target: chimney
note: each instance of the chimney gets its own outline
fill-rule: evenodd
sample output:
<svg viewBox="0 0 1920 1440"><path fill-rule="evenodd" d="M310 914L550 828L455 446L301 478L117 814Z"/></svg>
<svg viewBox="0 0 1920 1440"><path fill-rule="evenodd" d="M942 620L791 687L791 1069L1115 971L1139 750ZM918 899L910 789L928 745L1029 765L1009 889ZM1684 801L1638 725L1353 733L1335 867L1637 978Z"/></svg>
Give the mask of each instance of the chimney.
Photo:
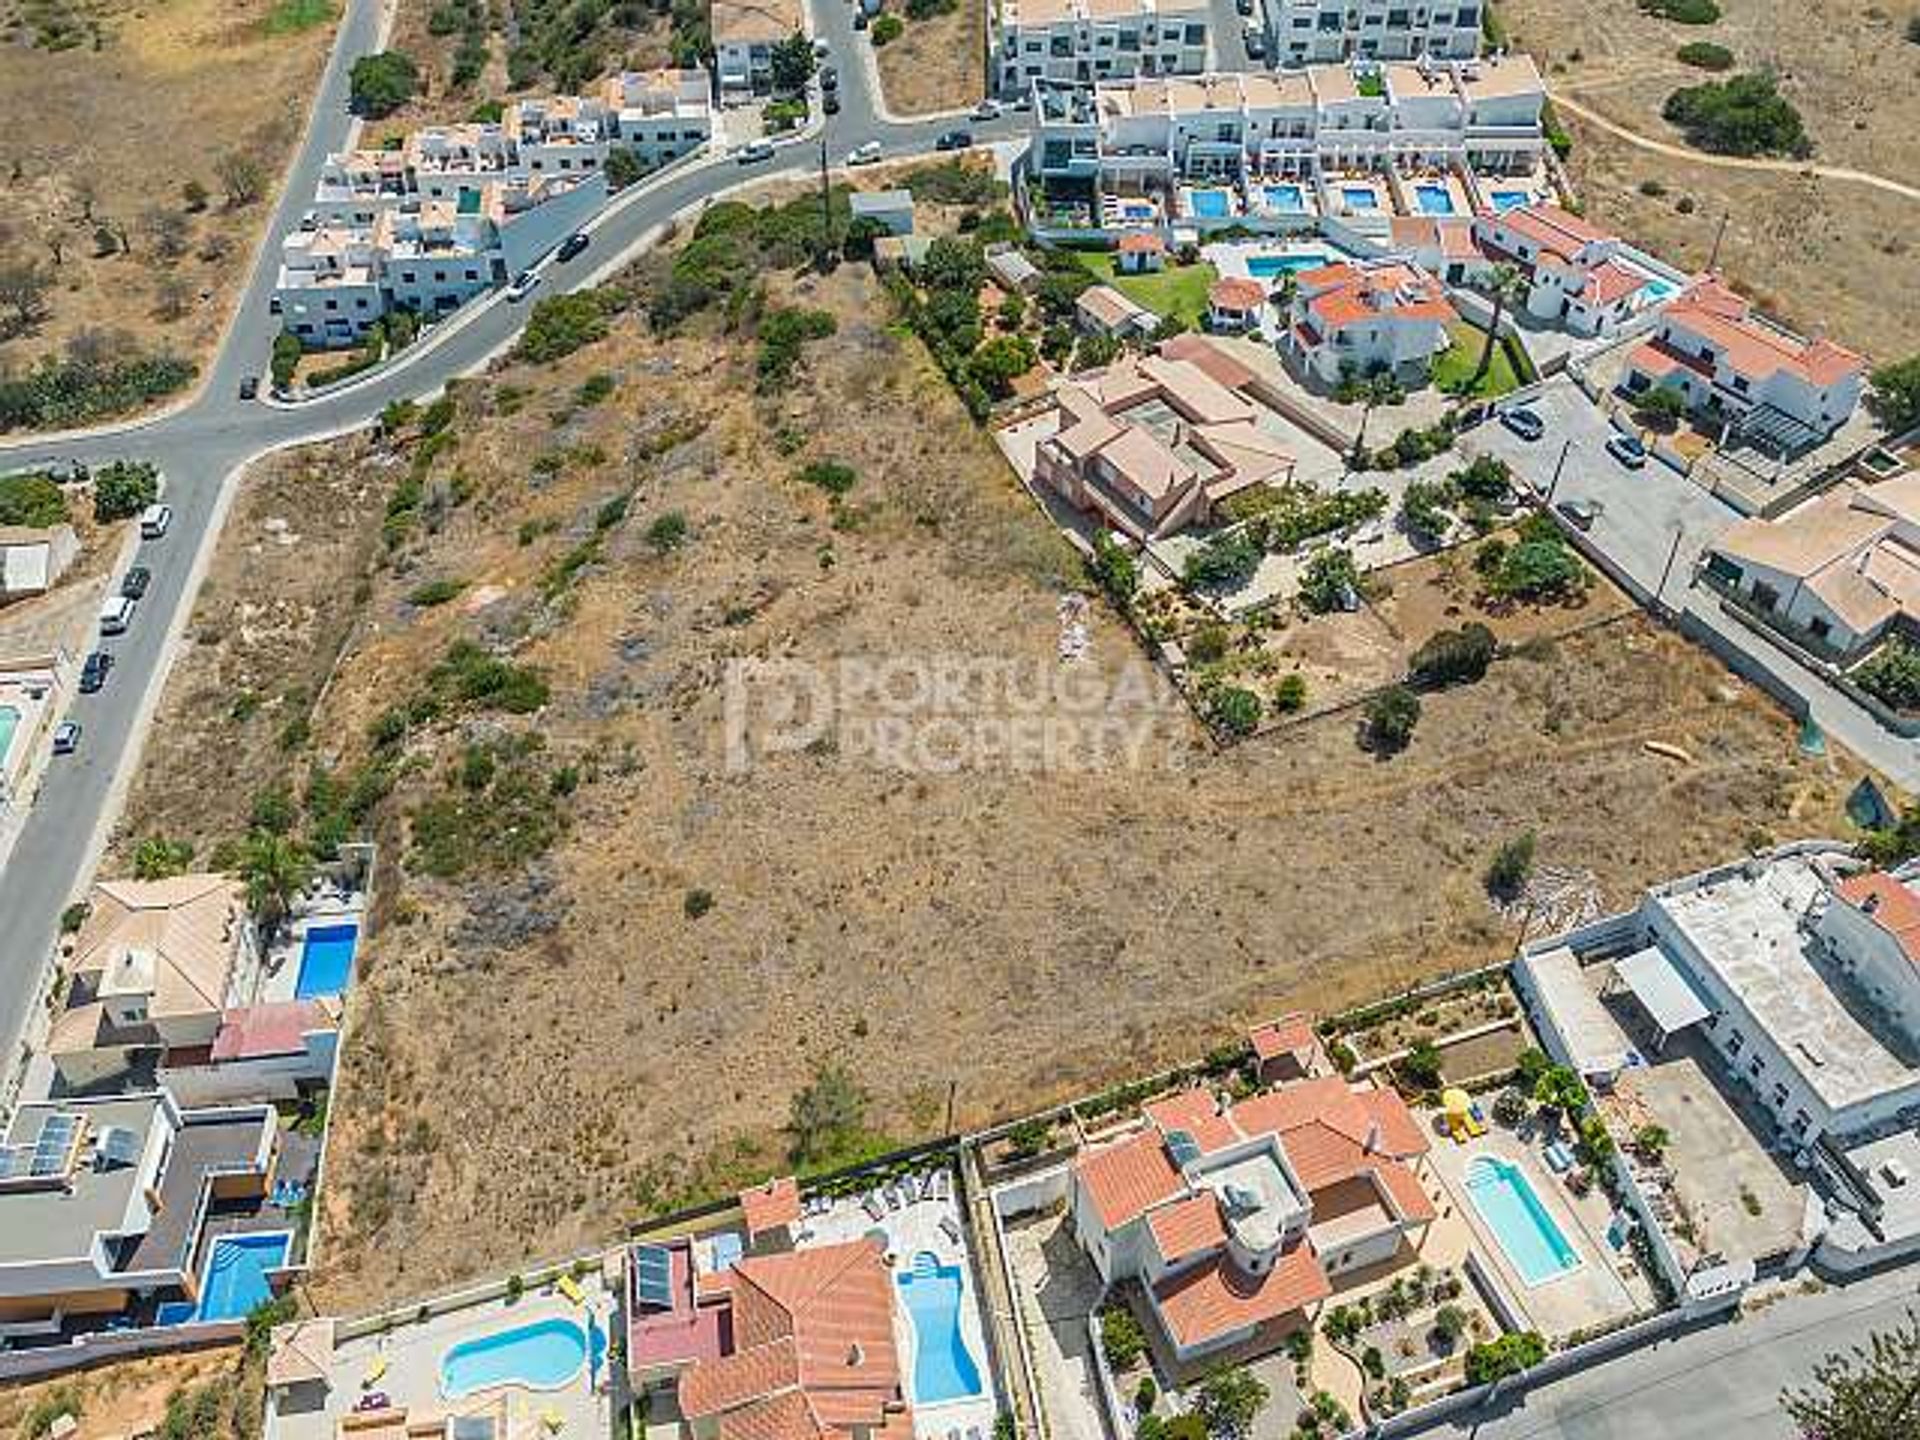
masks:
<svg viewBox="0 0 1920 1440"><path fill-rule="evenodd" d="M1874 915L1879 907L1880 897L1877 892L1870 892L1864 898L1860 907L1863 913L1869 916Z"/></svg>
<svg viewBox="0 0 1920 1440"><path fill-rule="evenodd" d="M1378 1152L1382 1139L1380 1126L1377 1119L1369 1123L1363 1146L1364 1153L1373 1154Z"/></svg>
<svg viewBox="0 0 1920 1440"><path fill-rule="evenodd" d="M856 1368L864 1363L864 1349L857 1341L849 1346L846 1363L851 1368Z"/></svg>

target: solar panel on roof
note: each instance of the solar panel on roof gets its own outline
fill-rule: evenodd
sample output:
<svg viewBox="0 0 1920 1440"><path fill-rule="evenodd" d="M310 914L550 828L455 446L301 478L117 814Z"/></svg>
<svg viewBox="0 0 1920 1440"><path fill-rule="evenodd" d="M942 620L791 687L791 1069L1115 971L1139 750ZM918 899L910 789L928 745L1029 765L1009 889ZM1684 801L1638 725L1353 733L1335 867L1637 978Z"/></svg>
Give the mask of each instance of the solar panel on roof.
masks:
<svg viewBox="0 0 1920 1440"><path fill-rule="evenodd" d="M97 1142L97 1152L104 1163L115 1165L132 1165L139 1159L141 1150L141 1137L132 1129L121 1126L107 1126L100 1132Z"/></svg>
<svg viewBox="0 0 1920 1440"><path fill-rule="evenodd" d="M30 1174L37 1177L61 1174L64 1170L81 1122L78 1116L58 1111L45 1119L33 1152Z"/></svg>
<svg viewBox="0 0 1920 1440"><path fill-rule="evenodd" d="M638 1298L643 1304L671 1308L673 1303L671 1253L662 1247L650 1245L637 1246L634 1252L635 1285Z"/></svg>

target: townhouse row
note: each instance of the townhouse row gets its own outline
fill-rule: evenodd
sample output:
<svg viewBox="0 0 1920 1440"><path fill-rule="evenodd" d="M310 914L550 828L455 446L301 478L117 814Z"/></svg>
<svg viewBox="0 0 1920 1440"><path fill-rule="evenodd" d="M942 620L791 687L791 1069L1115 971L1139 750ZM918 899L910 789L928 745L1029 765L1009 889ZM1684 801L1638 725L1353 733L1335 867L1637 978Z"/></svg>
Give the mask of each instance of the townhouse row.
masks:
<svg viewBox="0 0 1920 1440"><path fill-rule="evenodd" d="M286 329L310 349L357 344L376 320L396 309L427 317L442 315L524 269L592 215L608 197L605 164L614 148L629 151L643 170L656 168L705 145L714 130L707 76L698 69L623 73L609 78L594 96L559 96L513 102L498 121L431 127L414 132L399 148L329 156L300 230L286 238L272 305Z"/></svg>
<svg viewBox="0 0 1920 1440"><path fill-rule="evenodd" d="M1003 94L1021 94L1037 79L1086 83L1203 72L1223 37L1211 33L1208 0L1000 0L993 14L992 73ZM1369 61L1473 59L1480 51L1484 7L1475 0L1434 0L1426 5L1402 0L1261 0L1257 15L1244 23L1276 66Z"/></svg>

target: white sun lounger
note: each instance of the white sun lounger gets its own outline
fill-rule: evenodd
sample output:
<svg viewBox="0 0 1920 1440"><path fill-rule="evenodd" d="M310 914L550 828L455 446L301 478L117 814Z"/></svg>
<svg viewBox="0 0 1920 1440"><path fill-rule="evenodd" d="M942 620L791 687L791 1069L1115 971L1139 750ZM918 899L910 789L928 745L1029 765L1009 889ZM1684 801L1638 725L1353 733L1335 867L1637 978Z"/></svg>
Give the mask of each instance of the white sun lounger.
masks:
<svg viewBox="0 0 1920 1440"><path fill-rule="evenodd" d="M901 1208L902 1201L898 1189L893 1185L889 1183L884 1192L886 1204L889 1210L897 1210Z"/></svg>
<svg viewBox="0 0 1920 1440"><path fill-rule="evenodd" d="M935 1192L936 1198L943 1199L949 1198L952 1192L952 1172L946 1168L942 1168L935 1173Z"/></svg>
<svg viewBox="0 0 1920 1440"><path fill-rule="evenodd" d="M961 1244L961 1231L956 1221L951 1216L940 1219L939 1226L942 1234L951 1242L956 1245Z"/></svg>
<svg viewBox="0 0 1920 1440"><path fill-rule="evenodd" d="M876 1221L883 1220L886 1212L878 1197L878 1191L865 1195L862 1201L862 1207L869 1216Z"/></svg>

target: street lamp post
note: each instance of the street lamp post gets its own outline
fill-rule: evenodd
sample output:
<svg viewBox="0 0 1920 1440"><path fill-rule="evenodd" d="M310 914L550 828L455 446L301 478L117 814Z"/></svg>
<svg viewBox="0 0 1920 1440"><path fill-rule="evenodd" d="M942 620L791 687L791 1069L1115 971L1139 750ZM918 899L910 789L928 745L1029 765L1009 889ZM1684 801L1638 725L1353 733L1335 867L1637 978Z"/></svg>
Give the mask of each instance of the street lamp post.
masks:
<svg viewBox="0 0 1920 1440"><path fill-rule="evenodd" d="M1570 436L1564 443L1554 469L1548 490L1542 504L1550 507L1566 462L1575 442Z"/></svg>

